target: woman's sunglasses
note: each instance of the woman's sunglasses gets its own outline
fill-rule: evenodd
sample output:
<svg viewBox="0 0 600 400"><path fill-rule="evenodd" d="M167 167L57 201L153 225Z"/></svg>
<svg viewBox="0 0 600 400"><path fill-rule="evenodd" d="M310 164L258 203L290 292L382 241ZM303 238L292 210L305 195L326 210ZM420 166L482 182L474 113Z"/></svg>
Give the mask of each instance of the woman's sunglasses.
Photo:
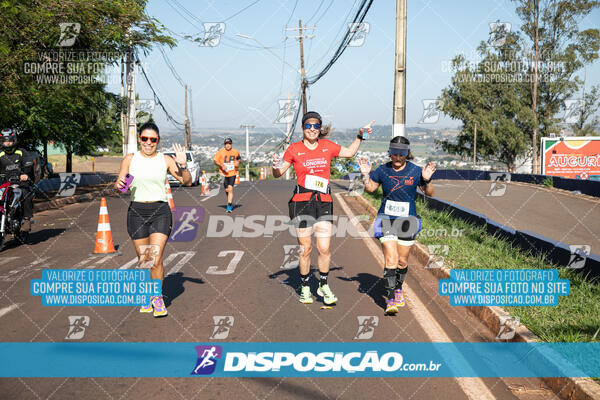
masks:
<svg viewBox="0 0 600 400"><path fill-rule="evenodd" d="M304 129L307 130L312 128L310 127L315 127L313 128L317 130L321 129L321 125L322 124L318 123L313 124L307 123L304 124Z"/></svg>
<svg viewBox="0 0 600 400"><path fill-rule="evenodd" d="M157 143L159 138L157 137L152 137L140 136L140 140L145 143L146 142L149 140L153 143Z"/></svg>

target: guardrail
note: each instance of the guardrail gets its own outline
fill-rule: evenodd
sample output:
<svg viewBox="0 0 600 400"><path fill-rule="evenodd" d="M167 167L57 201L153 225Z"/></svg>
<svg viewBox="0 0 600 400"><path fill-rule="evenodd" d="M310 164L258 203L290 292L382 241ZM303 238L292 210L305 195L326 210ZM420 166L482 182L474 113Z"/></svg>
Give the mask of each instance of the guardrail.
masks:
<svg viewBox="0 0 600 400"><path fill-rule="evenodd" d="M572 257L572 253L569 245L559 241L555 241L540 234L523 230L515 230L490 219L484 215L450 202L436 198L429 197L418 191L417 196L425 201L429 207L439 211L446 211L451 213L455 217L479 227L485 228L488 234L497 236L506 240L513 245L533 254L537 254L541 255L549 261L555 264L563 266L568 266ZM600 279L600 256L595 254L589 254L586 259L585 264L577 270L592 279ZM440 179L449 179L447 178L437 178Z"/></svg>
<svg viewBox="0 0 600 400"><path fill-rule="evenodd" d="M552 177L552 186L555 188L572 191L577 191L590 196L600 197L600 181L590 180L571 179L567 178L546 175L528 174L512 173L509 180L513 181L536 184L543 184L544 180ZM486 171L470 170L454 170L442 169L435 172L432 179L463 180L490 180L490 172Z"/></svg>

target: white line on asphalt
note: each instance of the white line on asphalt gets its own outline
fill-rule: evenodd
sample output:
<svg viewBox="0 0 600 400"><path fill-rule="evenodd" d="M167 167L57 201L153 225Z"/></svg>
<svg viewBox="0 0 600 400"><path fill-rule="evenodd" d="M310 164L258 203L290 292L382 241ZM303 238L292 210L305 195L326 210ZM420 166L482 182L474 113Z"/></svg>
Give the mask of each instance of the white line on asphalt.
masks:
<svg viewBox="0 0 600 400"><path fill-rule="evenodd" d="M428 336L431 342L442 342L451 343L452 341L441 326L437 322L434 317L420 300L414 291L406 285L403 289L406 293L409 300L407 304L413 315ZM481 378L455 378L458 384L468 397L475 400L488 399L495 399L495 397L485 384ZM383 268L384 262L383 252L370 237L364 237L363 240L370 252ZM357 221L354 214L343 199L339 192L335 194L345 214L349 217L351 221ZM356 227L359 232L365 232L364 228L357 222Z"/></svg>
<svg viewBox="0 0 600 400"><path fill-rule="evenodd" d="M18 304L13 304L7 307L0 309L0 317L1 317L16 309L25 303L16 303Z"/></svg>

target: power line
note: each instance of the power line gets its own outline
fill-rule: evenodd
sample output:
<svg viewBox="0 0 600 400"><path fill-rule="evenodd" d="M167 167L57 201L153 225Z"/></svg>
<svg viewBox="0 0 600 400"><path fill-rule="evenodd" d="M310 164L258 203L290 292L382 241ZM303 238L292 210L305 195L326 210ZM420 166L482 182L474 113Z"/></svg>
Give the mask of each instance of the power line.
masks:
<svg viewBox="0 0 600 400"><path fill-rule="evenodd" d="M332 57L325 67L317 74L307 80L307 84L311 85L315 83L325 75L333 65L341 56L356 33L356 29L352 30L351 25L362 23L372 4L374 0L369 0L367 5L367 0L363 0L351 24L348 28L344 37L342 41Z"/></svg>
<svg viewBox="0 0 600 400"><path fill-rule="evenodd" d="M287 22L286 21L286 26L288 25L291 20L292 17L296 9L298 2L298 0L296 0L294 6L290 15Z"/></svg>
<svg viewBox="0 0 600 400"><path fill-rule="evenodd" d="M159 49L167 66L168 66L176 80L179 82L182 87L185 87L185 84L182 79L176 71L173 65L170 60L167 56L162 47L159 47Z"/></svg>
<svg viewBox="0 0 600 400"><path fill-rule="evenodd" d="M222 22L225 22L233 18L241 13L247 9L251 7L261 1L262 0L257 0L243 8L229 17L223 20Z"/></svg>
<svg viewBox="0 0 600 400"><path fill-rule="evenodd" d="M144 69L142 63L138 64L142 73L142 75L153 93L155 102L161 107L165 114L167 119L171 122L176 125L185 126L182 123L174 119L168 112L158 96L149 79Z"/></svg>

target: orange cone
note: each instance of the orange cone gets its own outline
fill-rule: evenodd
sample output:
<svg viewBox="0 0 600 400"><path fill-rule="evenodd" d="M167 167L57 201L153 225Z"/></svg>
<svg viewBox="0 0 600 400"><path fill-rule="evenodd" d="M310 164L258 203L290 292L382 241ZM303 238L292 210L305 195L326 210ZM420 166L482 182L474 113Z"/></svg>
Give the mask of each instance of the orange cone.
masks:
<svg viewBox="0 0 600 400"><path fill-rule="evenodd" d="M170 185L167 177L165 184L166 191L170 209L171 209L172 212L175 208L175 207L172 194Z"/></svg>
<svg viewBox="0 0 600 400"><path fill-rule="evenodd" d="M201 179L201 195L208 195L209 193L209 189L208 180L205 172L203 169Z"/></svg>
<svg viewBox="0 0 600 400"><path fill-rule="evenodd" d="M265 172L264 167L261 167L260 170L260 175L259 180L265 180Z"/></svg>
<svg viewBox="0 0 600 400"><path fill-rule="evenodd" d="M104 197L101 200L98 222L97 234L96 239L93 255L101 255L106 254L117 253L114 247L111 229L109 219L107 208L107 203Z"/></svg>
<svg viewBox="0 0 600 400"><path fill-rule="evenodd" d="M235 185L238 185L240 182L240 177L239 172L237 172L235 181Z"/></svg>

